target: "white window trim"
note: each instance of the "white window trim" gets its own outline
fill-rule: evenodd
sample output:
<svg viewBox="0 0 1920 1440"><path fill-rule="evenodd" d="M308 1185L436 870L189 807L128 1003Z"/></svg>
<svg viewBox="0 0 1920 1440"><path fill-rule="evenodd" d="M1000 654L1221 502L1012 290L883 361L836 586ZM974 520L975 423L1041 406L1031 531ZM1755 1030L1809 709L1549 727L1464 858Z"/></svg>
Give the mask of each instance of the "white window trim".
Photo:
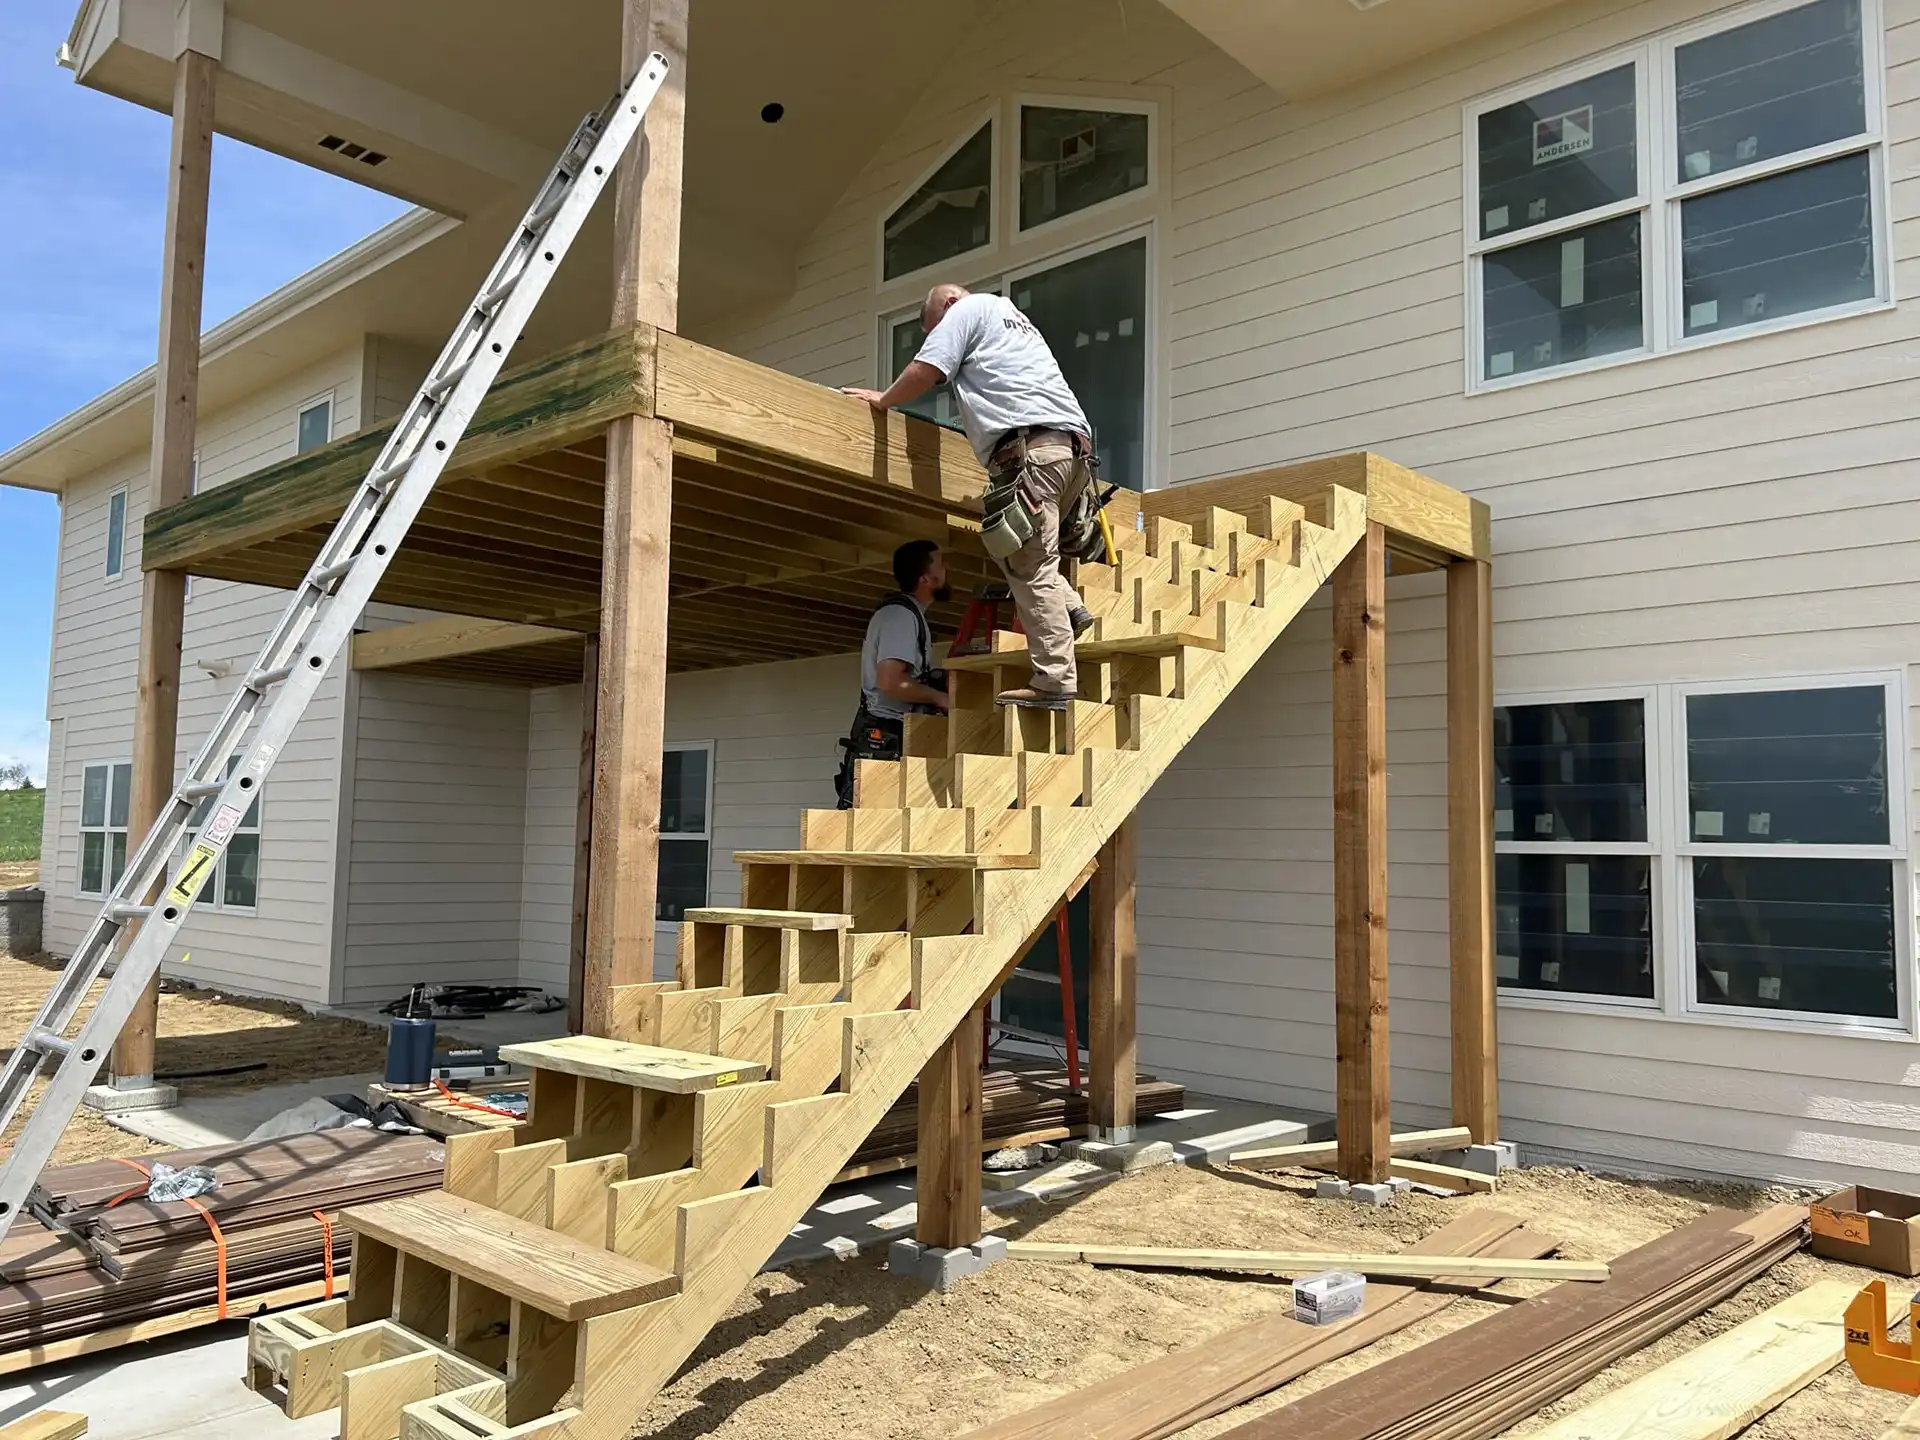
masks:
<svg viewBox="0 0 1920 1440"><path fill-rule="evenodd" d="M997 101L965 122L960 137L941 151L938 157L884 205L874 224L874 272L882 289L928 282L959 263L974 264L999 252L1004 211L1001 106ZM989 226L987 243L923 267L890 278L886 276L886 221L977 136L983 125L990 130L989 193Z"/></svg>
<svg viewBox="0 0 1920 1440"><path fill-rule="evenodd" d="M1498 988L1498 1002L1502 1008L1636 1017L1653 1021L1908 1042L1920 1037L1916 1002L1915 943L1916 904L1908 798L1908 686L1904 670L1775 675L1732 680L1667 682L1641 687L1601 687L1497 695L1496 707L1573 703L1637 698L1646 703L1648 842L1598 844L1496 840L1496 853L1653 854L1651 893L1655 1001ZM1892 867L1897 1017L1886 1020L1815 1013L1701 1005L1697 1000L1693 942L1691 858L1717 854L1758 855L1764 858L1851 858L1883 861ZM1692 695L1867 687L1884 689L1887 709L1889 844L1884 846L1746 845L1688 840L1685 700Z"/></svg>
<svg viewBox="0 0 1920 1440"><path fill-rule="evenodd" d="M716 741L702 741L669 741L663 745L663 754L682 752L703 752L706 756L705 828L697 833L692 831L660 832L659 840L662 845L684 841L699 841L708 844L706 875L706 904L712 904L714 798L716 777ZM680 922L655 919L656 932L677 935Z"/></svg>
<svg viewBox="0 0 1920 1440"><path fill-rule="evenodd" d="M117 496L121 501L120 546L119 564L117 568L109 568L103 564L105 582L119 581L126 573L127 544L131 509L130 486L119 486L109 493L106 504L106 538L109 555L112 547L113 503Z"/></svg>
<svg viewBox="0 0 1920 1440"><path fill-rule="evenodd" d="M131 758L82 761L80 799L77 811L75 837L76 843L75 894L80 898L103 899L112 892L114 882L111 876L111 838L114 833L129 834L128 861L132 859L130 836L131 806ZM85 787L86 772L103 767L109 771L105 798L103 816L107 823L97 827L84 824ZM97 832L107 835L102 871L103 889L96 891L83 889L84 861L84 835ZM129 825L116 827L111 824L112 794L112 771L122 765L129 770Z"/></svg>
<svg viewBox="0 0 1920 1440"><path fill-rule="evenodd" d="M294 439L296 456L305 453L299 449L301 419L307 412L324 403L328 408L328 428L327 439L320 448L332 443L334 426L337 416L336 391L330 388L303 401L295 407Z"/></svg>
<svg viewBox="0 0 1920 1440"><path fill-rule="evenodd" d="M1008 224L1016 242L1048 241L1062 232L1121 213L1131 214L1142 206L1157 206L1164 167L1161 155L1161 105L1153 100L1059 93L1017 92L1011 95L1006 166L1002 181L1006 188ZM1148 184L1099 203L1030 227L1022 226L1020 214L1021 143L1023 111L1029 106L1047 108L1145 115L1148 120Z"/></svg>
<svg viewBox="0 0 1920 1440"><path fill-rule="evenodd" d="M1809 0L1755 0L1748 4L1571 65L1469 102L1463 109L1465 283L1467 304L1466 394L1479 395L1746 340L1894 308L1896 301L1882 0L1856 0L1861 5L1866 129L1857 136L1689 182L1678 177L1670 99L1676 89L1676 51L1684 45L1806 4ZM1869 154L1876 290L1872 298L1698 336L1685 335L1680 254L1683 202L1693 196L1859 152ZM1631 213L1641 213L1643 344L1637 348L1506 377L1485 377L1484 256ZM1629 64L1636 66L1638 196L1487 239L1481 238L1478 120L1490 111Z"/></svg>

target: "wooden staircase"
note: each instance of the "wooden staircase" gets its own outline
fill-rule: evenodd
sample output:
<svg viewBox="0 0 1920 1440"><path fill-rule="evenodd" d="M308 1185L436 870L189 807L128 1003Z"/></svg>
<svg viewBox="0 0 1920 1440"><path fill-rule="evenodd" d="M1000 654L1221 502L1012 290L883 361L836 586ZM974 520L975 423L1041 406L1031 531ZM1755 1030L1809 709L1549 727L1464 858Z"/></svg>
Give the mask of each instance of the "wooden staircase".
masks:
<svg viewBox="0 0 1920 1440"><path fill-rule="evenodd" d="M854 810L805 812L800 849L741 853L743 909L694 911L680 938L677 981L617 990L615 1038L574 1037L503 1050L533 1072L526 1126L451 1139L443 1192L348 1211L355 1238L351 1297L254 1322L249 1383L285 1385L290 1415L342 1405L342 1440L474 1440L479 1437L621 1440L942 1044L989 995L1149 788L1367 532L1366 500L1336 487L1311 509L1271 496L1244 513L1214 509L1198 528L1161 520L1126 538L1115 566L1081 566L1080 589L1099 626L1079 647L1081 697L1062 713L997 708L995 692L1027 679L1025 647L957 661L952 715L909 719L905 760L862 763Z"/></svg>

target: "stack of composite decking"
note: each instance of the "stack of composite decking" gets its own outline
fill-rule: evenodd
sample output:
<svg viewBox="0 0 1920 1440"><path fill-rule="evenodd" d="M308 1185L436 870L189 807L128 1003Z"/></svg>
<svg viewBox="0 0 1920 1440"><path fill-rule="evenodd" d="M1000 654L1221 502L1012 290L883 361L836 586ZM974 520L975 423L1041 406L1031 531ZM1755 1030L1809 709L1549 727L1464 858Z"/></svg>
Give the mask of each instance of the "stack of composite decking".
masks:
<svg viewBox="0 0 1920 1440"><path fill-rule="evenodd" d="M349 1206L435 1188L440 1184L445 1148L430 1137L398 1137L365 1130L339 1130L246 1145L160 1154L138 1162L210 1166L221 1184L194 1205L125 1197L146 1183L135 1167L109 1160L49 1169L29 1202L34 1215L68 1233L56 1233L23 1218L0 1248L0 1371L16 1369L53 1346L190 1312L217 1320L224 1271L226 1306L233 1315L249 1314L263 1296L288 1304L287 1293L307 1288L323 1294L331 1271L343 1291L351 1237L335 1220Z"/></svg>

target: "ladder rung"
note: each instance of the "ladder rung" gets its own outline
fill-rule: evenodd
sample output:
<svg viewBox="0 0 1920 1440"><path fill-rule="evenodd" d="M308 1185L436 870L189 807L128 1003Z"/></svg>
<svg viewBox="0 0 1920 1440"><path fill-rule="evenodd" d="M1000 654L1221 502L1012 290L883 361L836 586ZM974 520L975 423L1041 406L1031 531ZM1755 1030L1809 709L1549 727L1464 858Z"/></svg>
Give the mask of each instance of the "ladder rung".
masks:
<svg viewBox="0 0 1920 1440"><path fill-rule="evenodd" d="M390 486L393 481L403 475L413 461L410 455L382 469L371 472L368 476L366 483L376 490L383 492Z"/></svg>
<svg viewBox="0 0 1920 1440"><path fill-rule="evenodd" d="M46 1028L37 1026L29 1030L23 1041L24 1047L41 1054L64 1059L71 1053L72 1045L67 1039Z"/></svg>
<svg viewBox="0 0 1920 1440"><path fill-rule="evenodd" d="M565 182L529 214L525 228L536 233L563 205L571 192L574 176L561 171Z"/></svg>
<svg viewBox="0 0 1920 1440"><path fill-rule="evenodd" d="M441 400L455 388L469 371L473 363L470 359L427 386L427 394L434 400Z"/></svg>
<svg viewBox="0 0 1920 1440"><path fill-rule="evenodd" d="M294 672L294 667L290 665L267 671L257 671L250 674L246 682L248 687L257 691L263 691L286 680Z"/></svg>
<svg viewBox="0 0 1920 1440"><path fill-rule="evenodd" d="M154 908L149 905L120 902L116 902L107 906L107 917L113 922L123 924L129 920L144 919L152 914Z"/></svg>
<svg viewBox="0 0 1920 1440"><path fill-rule="evenodd" d="M310 581L319 586L324 586L349 573L357 562L357 556L351 556L327 566L314 570L309 577Z"/></svg>
<svg viewBox="0 0 1920 1440"><path fill-rule="evenodd" d="M190 801L202 799L218 794L224 787L224 780L209 780L186 783L180 787L178 793L179 798Z"/></svg>

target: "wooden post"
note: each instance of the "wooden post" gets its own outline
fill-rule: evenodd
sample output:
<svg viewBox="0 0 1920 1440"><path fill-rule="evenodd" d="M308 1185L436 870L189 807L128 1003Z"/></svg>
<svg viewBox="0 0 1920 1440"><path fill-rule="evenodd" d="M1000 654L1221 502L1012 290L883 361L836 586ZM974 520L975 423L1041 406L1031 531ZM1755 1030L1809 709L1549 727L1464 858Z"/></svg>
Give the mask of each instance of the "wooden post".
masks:
<svg viewBox="0 0 1920 1440"><path fill-rule="evenodd" d="M1391 1159L1388 1015L1386 846L1387 836L1385 678L1385 533L1380 524L1369 522L1364 540L1342 563L1333 576L1334 926L1339 1171L1351 1183L1386 1183Z"/></svg>
<svg viewBox="0 0 1920 1440"><path fill-rule="evenodd" d="M1091 896L1090 1121L1100 1137L1119 1144L1131 1139L1135 1120L1135 1093L1137 1058L1137 945L1135 919L1137 860L1137 819L1130 815L1101 850Z"/></svg>
<svg viewBox="0 0 1920 1440"><path fill-rule="evenodd" d="M579 1033L584 1029L584 1016L587 964L587 922L592 854L592 825L595 766L600 639L592 634L585 640L581 687L581 729L573 874L568 981L568 1024L570 1032Z"/></svg>
<svg viewBox="0 0 1920 1440"><path fill-rule="evenodd" d="M1491 565L1484 561L1460 561L1448 566L1447 691L1452 1052L1452 1101L1454 1125L1469 1128L1476 1144L1493 1144L1498 1138L1497 981L1494 968L1493 899L1494 894Z"/></svg>
<svg viewBox="0 0 1920 1440"><path fill-rule="evenodd" d="M191 494L200 360L200 339L217 61L189 47L176 61L170 172L163 263L157 368L147 496L148 512L185 499ZM128 832L133 847L154 824L173 789L186 576L182 571L145 571L143 577ZM150 1086L158 1019L158 972L116 1040L113 1058L114 1082L123 1089Z"/></svg>
<svg viewBox="0 0 1920 1440"><path fill-rule="evenodd" d="M624 417L608 427L599 674L581 1023L589 1034L610 1034L614 987L652 980L664 724L672 443L671 425L649 417ZM646 323L670 331L677 326L688 0L622 0L622 81L632 77L648 52L661 51L673 68L646 117L642 143L629 151L619 171L616 193L613 326Z"/></svg>
<svg viewBox="0 0 1920 1440"><path fill-rule="evenodd" d="M981 1068L984 1010L976 1008L968 1014L919 1075L917 1120L916 1237L923 1245L946 1249L969 1246L981 1240L981 1173L983 1130Z"/></svg>

